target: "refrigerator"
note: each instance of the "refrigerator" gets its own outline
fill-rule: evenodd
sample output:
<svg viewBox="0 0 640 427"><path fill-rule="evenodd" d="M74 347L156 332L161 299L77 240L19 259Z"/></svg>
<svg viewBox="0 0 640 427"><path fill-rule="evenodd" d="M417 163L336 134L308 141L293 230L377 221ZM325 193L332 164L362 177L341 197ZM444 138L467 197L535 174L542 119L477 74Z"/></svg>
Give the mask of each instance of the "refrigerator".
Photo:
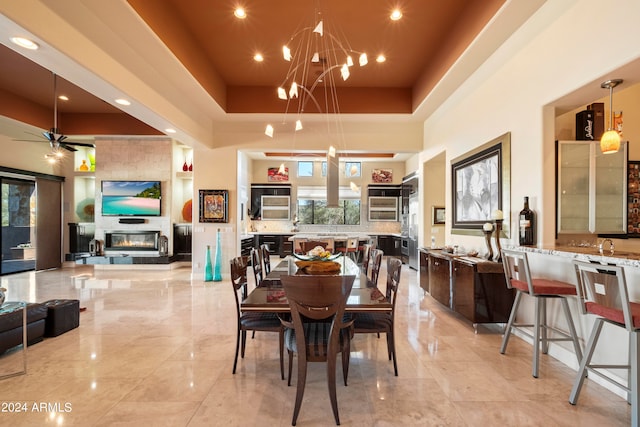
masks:
<svg viewBox="0 0 640 427"><path fill-rule="evenodd" d="M419 224L419 204L418 193L410 194L409 201L409 212L408 216L409 222L408 246L409 256L409 267L415 270L419 270L419 255L418 246Z"/></svg>

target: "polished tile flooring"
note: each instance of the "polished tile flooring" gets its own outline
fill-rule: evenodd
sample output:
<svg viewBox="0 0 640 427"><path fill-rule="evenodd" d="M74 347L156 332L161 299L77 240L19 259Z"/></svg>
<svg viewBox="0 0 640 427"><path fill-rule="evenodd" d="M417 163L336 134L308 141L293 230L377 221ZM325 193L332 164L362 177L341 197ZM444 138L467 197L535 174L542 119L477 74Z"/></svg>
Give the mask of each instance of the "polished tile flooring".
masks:
<svg viewBox="0 0 640 427"><path fill-rule="evenodd" d="M239 361L237 374L232 375L236 328L233 298L229 282L203 282L201 278L191 279L190 269L167 271L95 271L89 266L49 271L22 273L0 277L1 286L9 289L8 300L43 301L54 298L78 298L86 309L80 316L80 328L28 347L28 374L0 381L0 425L163 426L290 426L295 390L295 377L291 388L279 378L277 334L257 333L254 339L249 339L245 358ZM472 325L448 311L420 289L415 271L403 266L396 321L399 376L395 377L386 350L384 337L357 334L353 342L348 387L337 381L341 424L348 426L624 426L630 424L630 408L624 399L587 380L577 407L567 403L575 372L548 356L542 356L540 379L531 377L531 346L518 338L512 338L506 355L499 355L501 334L497 328L481 328L475 334ZM324 364L311 364L298 426L335 426L327 393ZM0 358L0 370L5 373L20 361L15 351Z"/></svg>

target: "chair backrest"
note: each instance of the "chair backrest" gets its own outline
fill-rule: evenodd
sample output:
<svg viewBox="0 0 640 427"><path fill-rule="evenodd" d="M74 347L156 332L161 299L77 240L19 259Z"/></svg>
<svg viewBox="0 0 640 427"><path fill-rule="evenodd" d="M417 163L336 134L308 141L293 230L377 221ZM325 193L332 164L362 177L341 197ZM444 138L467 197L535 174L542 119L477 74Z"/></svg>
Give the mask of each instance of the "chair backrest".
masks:
<svg viewBox="0 0 640 427"><path fill-rule="evenodd" d="M263 279L262 261L261 250L254 248L252 248L250 254L251 262L253 270L255 282L255 286L257 287L261 286Z"/></svg>
<svg viewBox="0 0 640 427"><path fill-rule="evenodd" d="M301 242L301 245L304 253L306 253L318 246L320 246L326 249L328 244L326 241L314 240L306 240L308 241Z"/></svg>
<svg viewBox="0 0 640 427"><path fill-rule="evenodd" d="M333 253L335 252L335 239L331 237L332 238L324 238L318 239L321 241L326 243L325 249L330 252Z"/></svg>
<svg viewBox="0 0 640 427"><path fill-rule="evenodd" d="M582 312L598 315L623 326L631 332L640 328L640 318L634 319L629 302L629 295L623 267L619 266L597 264L574 260L574 265L578 282L576 288Z"/></svg>
<svg viewBox="0 0 640 427"><path fill-rule="evenodd" d="M260 247L262 261L263 261L264 270L264 274L265 276L271 272L270 258L270 254L269 245L267 244L262 244Z"/></svg>
<svg viewBox="0 0 640 427"><path fill-rule="evenodd" d="M355 251L358 249L359 239L356 237L348 237L346 243L346 249L348 250Z"/></svg>
<svg viewBox="0 0 640 427"><path fill-rule="evenodd" d="M242 300L246 298L248 294L247 289L247 277L248 257L243 256L233 258L230 260L231 282L234 289L234 294L237 312L239 319L240 313L240 304Z"/></svg>
<svg viewBox="0 0 640 427"><path fill-rule="evenodd" d="M393 257L387 257L387 269L386 292L386 298L392 302L392 314L395 309L395 305L398 288L400 282L402 263L400 259Z"/></svg>
<svg viewBox="0 0 640 427"><path fill-rule="evenodd" d="M370 279L373 284L377 285L379 274L379 270L380 270L384 253L381 249L372 249L370 259L371 257L371 266Z"/></svg>
<svg viewBox="0 0 640 427"><path fill-rule="evenodd" d="M301 254L305 252L302 244L308 240L307 238L294 238L293 243L293 249L294 253L296 253Z"/></svg>
<svg viewBox="0 0 640 427"><path fill-rule="evenodd" d="M507 288L512 289L517 283L516 289L522 289L526 288L529 290L529 294L534 295L534 291L526 252L512 250L502 249L501 253Z"/></svg>
<svg viewBox="0 0 640 427"><path fill-rule="evenodd" d="M375 248L376 247L372 244L364 244L363 246L362 263L362 270L368 277L368 272L370 261L371 254L371 250Z"/></svg>
<svg viewBox="0 0 640 427"><path fill-rule="evenodd" d="M291 311L291 321L296 332L296 343L300 358L311 359L314 355L307 354L305 342L304 323L311 321L331 321L328 349L327 354L334 354L338 352L339 346L339 334L344 324L344 310L356 276L306 276L282 275L281 280Z"/></svg>

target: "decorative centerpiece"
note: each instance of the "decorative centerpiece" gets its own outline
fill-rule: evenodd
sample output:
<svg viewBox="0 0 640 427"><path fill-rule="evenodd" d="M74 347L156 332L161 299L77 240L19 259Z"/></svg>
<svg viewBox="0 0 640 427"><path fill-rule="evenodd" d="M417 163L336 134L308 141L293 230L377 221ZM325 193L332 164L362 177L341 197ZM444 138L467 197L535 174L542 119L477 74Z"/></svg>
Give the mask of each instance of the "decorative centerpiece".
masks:
<svg viewBox="0 0 640 427"><path fill-rule="evenodd" d="M324 247L320 246L315 246L312 250L308 251L306 255L304 254L298 254L294 252L293 255L297 258L306 261L328 261L333 260L337 258L342 254L338 253L333 255L330 251L327 251Z"/></svg>

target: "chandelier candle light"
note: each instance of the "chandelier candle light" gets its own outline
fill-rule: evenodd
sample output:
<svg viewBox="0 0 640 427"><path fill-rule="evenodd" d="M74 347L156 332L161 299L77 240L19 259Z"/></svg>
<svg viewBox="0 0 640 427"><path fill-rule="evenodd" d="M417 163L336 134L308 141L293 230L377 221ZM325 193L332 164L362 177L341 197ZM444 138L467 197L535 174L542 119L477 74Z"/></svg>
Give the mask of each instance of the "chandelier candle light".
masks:
<svg viewBox="0 0 640 427"><path fill-rule="evenodd" d="M316 112L327 116L327 132L335 136L328 136L329 143L327 159L327 202L329 206L337 206L339 197L339 157L335 147L345 146L342 126L340 122L340 111L337 98L336 79L338 72L343 81L347 80L354 65L353 57L357 55L360 68L368 64L367 53L352 50L348 42L340 40L327 29L322 14L316 9L311 26L305 26L291 37L289 44L282 47L282 54L285 61L290 62L289 69L282 84L278 87L276 92L279 99L286 101L285 118L291 107L297 108L295 124L292 128L294 132L294 141L296 133L304 130L303 113ZM276 131L272 124L266 124L265 134L272 139ZM350 188L355 191L360 189L351 181ZM305 111L308 105L316 107L313 111ZM341 30L336 34L344 34ZM290 89L285 89L286 84ZM337 139L337 143L331 141Z"/></svg>

